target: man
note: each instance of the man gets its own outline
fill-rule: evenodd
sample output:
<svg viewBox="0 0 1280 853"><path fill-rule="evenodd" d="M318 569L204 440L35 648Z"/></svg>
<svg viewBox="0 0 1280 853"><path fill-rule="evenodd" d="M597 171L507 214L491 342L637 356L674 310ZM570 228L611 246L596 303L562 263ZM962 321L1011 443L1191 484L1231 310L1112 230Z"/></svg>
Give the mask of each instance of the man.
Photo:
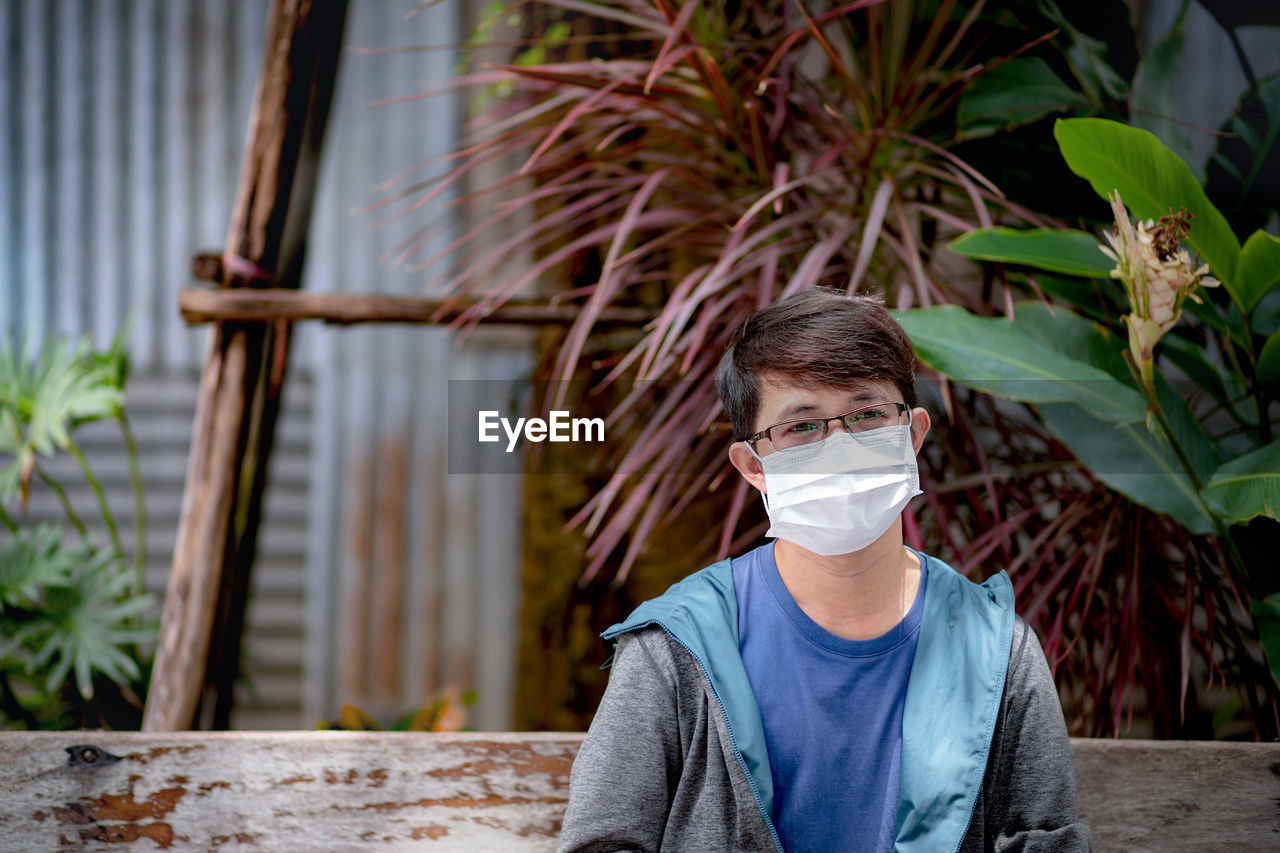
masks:
<svg viewBox="0 0 1280 853"><path fill-rule="evenodd" d="M609 685L574 767L560 851L781 851L797 853L888 851L1089 850L1089 830L1077 820L1072 755L1056 693L1039 641L1014 612L1011 584L1003 571L977 586L937 559L904 547L900 512L919 490L915 458L930 427L929 414L916 406L915 359L908 337L876 299L817 288L781 301L751 316L721 361L716 384L736 437L728 452L733 465L764 497L774 542L693 574L604 633L618 642Z"/></svg>

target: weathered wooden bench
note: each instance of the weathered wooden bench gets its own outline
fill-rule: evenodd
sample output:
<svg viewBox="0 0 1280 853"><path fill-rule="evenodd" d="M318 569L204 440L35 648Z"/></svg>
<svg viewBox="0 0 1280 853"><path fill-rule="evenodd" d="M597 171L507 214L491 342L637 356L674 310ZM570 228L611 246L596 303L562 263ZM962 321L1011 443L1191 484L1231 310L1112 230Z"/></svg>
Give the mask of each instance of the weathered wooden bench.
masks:
<svg viewBox="0 0 1280 853"><path fill-rule="evenodd" d="M462 853L553 850L566 800L570 767L582 736L573 734L412 734L324 732L139 734L88 732L0 734L0 851L43 851L69 846L83 849L347 851L416 849ZM1097 851L1209 851L1280 850L1280 744L1075 740L1081 811L1093 830Z"/></svg>

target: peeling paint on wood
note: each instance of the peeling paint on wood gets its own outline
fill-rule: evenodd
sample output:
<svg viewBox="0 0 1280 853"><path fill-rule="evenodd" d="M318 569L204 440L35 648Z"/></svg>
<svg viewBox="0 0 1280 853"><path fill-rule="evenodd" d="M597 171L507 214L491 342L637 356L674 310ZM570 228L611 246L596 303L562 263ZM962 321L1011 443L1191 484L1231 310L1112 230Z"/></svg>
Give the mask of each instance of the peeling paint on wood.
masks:
<svg viewBox="0 0 1280 853"><path fill-rule="evenodd" d="M147 734L84 732L0 734L0 850L44 850L67 846L106 850L315 850L407 849L466 853L554 851L567 796L571 763L581 742L581 734L253 732ZM1280 838L1280 744L1125 741L1074 739L1081 815L1093 830L1095 851L1274 851Z"/></svg>
<svg viewBox="0 0 1280 853"><path fill-rule="evenodd" d="M553 851L567 797L569 772L581 735L300 732L138 734L72 731L66 733L0 733L0 850L52 849L67 845L104 849L348 850L368 847L458 851ZM89 748L119 760L75 764L68 756Z"/></svg>

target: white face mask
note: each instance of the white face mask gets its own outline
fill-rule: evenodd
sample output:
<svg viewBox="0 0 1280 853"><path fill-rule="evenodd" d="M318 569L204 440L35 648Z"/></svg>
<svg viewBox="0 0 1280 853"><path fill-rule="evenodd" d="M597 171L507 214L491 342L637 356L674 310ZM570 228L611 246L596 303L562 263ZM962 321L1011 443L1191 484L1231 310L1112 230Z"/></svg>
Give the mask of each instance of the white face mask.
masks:
<svg viewBox="0 0 1280 853"><path fill-rule="evenodd" d="M848 553L867 547L886 532L913 496L921 493L910 423L856 433L836 432L818 443L780 451L759 458L763 469L767 493L763 495L771 524L766 536L787 540L815 553L827 556Z"/></svg>

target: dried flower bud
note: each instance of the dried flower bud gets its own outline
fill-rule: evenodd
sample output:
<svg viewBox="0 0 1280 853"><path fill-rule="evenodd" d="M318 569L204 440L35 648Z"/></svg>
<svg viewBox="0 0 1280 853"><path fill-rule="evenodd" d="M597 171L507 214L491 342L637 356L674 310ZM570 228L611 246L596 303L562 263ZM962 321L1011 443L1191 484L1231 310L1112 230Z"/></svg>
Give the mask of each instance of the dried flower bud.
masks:
<svg viewBox="0 0 1280 853"><path fill-rule="evenodd" d="M1135 230L1117 190L1109 197L1115 221L1113 231L1104 235L1111 246L1101 245L1100 249L1117 263L1110 276L1120 279L1124 285L1131 313L1124 318L1129 332L1130 351L1146 382L1154 379L1153 350L1160 338L1177 323L1186 297L1197 298L1193 292L1197 285L1216 286L1218 281L1206 275L1209 267L1196 264L1181 243L1190 230L1190 215L1184 208L1161 218L1158 223L1138 222Z"/></svg>

